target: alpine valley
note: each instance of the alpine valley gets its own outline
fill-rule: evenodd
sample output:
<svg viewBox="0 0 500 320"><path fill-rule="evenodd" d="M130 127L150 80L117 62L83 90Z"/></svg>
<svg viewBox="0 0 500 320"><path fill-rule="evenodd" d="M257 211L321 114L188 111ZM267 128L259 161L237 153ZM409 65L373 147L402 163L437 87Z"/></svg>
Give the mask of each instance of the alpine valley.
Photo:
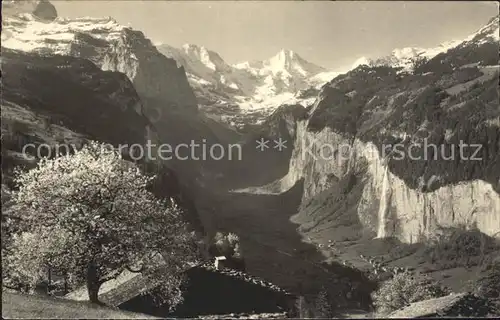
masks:
<svg viewBox="0 0 500 320"><path fill-rule="evenodd" d="M59 18L52 3L45 1L4 1L2 33L2 223L9 214L9 195L15 187L11 178L16 166L32 167L38 161L22 158L22 150L27 143L57 145L65 142L80 145L92 139L117 145L154 142L175 145L203 140L207 144L240 145L242 159L181 159L144 161L141 166L159 177L154 189L157 196L177 199L197 233L210 238L219 230L236 233L240 237L247 272L269 280L296 295L314 295L329 282L339 316L352 316L353 309L372 316L371 293L399 268L427 275L461 294L486 273L485 264L500 257L500 115L499 92L499 16L495 16L465 39L453 39L434 48L398 48L386 57L354 57L351 65L329 70L301 57L299 53L285 49L266 60L227 64L219 53L192 43L178 48L165 44L154 44L143 32L121 25L111 17ZM447 155L458 151L459 142L477 146L476 161L457 158L450 160L422 144L424 140L442 147ZM394 145L413 150L414 157L401 159L395 156ZM470 250L458 258L449 253L459 241ZM436 242L448 240L443 254L436 256ZM270 140L269 148L263 151L256 148L258 139ZM287 142L281 151L271 143L278 139Z"/></svg>

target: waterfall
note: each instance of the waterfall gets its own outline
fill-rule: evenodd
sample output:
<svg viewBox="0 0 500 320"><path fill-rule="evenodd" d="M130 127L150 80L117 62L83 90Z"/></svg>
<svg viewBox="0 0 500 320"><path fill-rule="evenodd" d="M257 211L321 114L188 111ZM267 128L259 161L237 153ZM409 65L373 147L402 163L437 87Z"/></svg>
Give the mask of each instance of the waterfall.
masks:
<svg viewBox="0 0 500 320"><path fill-rule="evenodd" d="M378 215L378 223L377 238L384 238L387 236L387 232L386 228L387 220L388 208L390 199L390 193L388 182L389 179L388 174L388 165L385 165L385 169L384 172L381 192L380 199Z"/></svg>

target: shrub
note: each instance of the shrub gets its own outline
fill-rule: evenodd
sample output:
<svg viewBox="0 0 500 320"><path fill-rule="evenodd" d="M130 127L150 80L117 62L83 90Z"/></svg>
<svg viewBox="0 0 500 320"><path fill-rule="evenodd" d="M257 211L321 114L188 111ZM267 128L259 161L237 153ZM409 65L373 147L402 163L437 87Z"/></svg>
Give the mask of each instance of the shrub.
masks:
<svg viewBox="0 0 500 320"><path fill-rule="evenodd" d="M239 236L234 233L217 232L214 237L209 246L209 254L212 256L225 256L227 259L226 263L228 267L229 267L243 271L245 270L245 263L241 247Z"/></svg>
<svg viewBox="0 0 500 320"><path fill-rule="evenodd" d="M412 59L411 60L412 68L416 74L417 73L418 73L428 61L428 60L426 57L418 56Z"/></svg>
<svg viewBox="0 0 500 320"><path fill-rule="evenodd" d="M402 308L412 303L420 301L443 296L449 293L449 291L434 280L424 275L415 275L407 271L402 273L396 274L393 278L382 283L381 287L374 293L372 297L378 313L383 314L387 314L391 312Z"/></svg>
<svg viewBox="0 0 500 320"><path fill-rule="evenodd" d="M213 242L210 248L212 255L219 256L225 256L228 258L232 257L241 259L242 255L239 236L234 233L228 232L230 233L217 232L214 237Z"/></svg>
<svg viewBox="0 0 500 320"><path fill-rule="evenodd" d="M493 250L498 249L498 246L493 239L475 228L468 228L462 225L455 228L441 228L442 232L433 239L431 246L427 249L427 253L430 258L432 263L436 263L442 266L451 267L457 267L477 265L483 262Z"/></svg>
<svg viewBox="0 0 500 320"><path fill-rule="evenodd" d="M497 258L497 260L492 262L487 266L485 274L480 278L476 282L474 286L475 292L479 297L485 298L491 301L496 307L498 312L500 312L500 259Z"/></svg>

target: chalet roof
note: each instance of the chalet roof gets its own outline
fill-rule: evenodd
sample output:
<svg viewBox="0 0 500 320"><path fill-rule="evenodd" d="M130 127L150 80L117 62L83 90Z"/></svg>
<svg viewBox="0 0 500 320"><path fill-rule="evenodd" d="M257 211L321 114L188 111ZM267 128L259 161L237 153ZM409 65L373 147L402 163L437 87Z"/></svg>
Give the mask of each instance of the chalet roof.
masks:
<svg viewBox="0 0 500 320"><path fill-rule="evenodd" d="M99 294L99 300L108 305L116 307L149 290L158 285L158 282L139 273L132 273L129 271L124 271L118 278L105 283L102 287ZM248 274L244 272L231 269L216 269L212 261L199 264L189 269L203 269L207 271L217 273L254 284L285 295L291 295L289 292L269 282L257 277ZM84 286L66 295L65 298L73 300L88 300L88 295L86 287Z"/></svg>
<svg viewBox="0 0 500 320"><path fill-rule="evenodd" d="M442 316L485 316L488 312L487 306L483 300L470 293L460 293L456 294L451 294L447 296L416 302L406 307L389 314L389 318L418 318Z"/></svg>
<svg viewBox="0 0 500 320"><path fill-rule="evenodd" d="M135 297L140 295L157 286L158 284L156 281L152 280L146 276L139 274L138 276L134 277L127 281L110 290L99 295L100 301L108 305L112 306L117 307L121 304L134 298Z"/></svg>
<svg viewBox="0 0 500 320"><path fill-rule="evenodd" d="M291 293L263 279L249 274L245 272L228 268L219 270L215 268L214 264L210 262L205 262L193 267L196 268L202 268L212 272L214 272L226 275L235 278L267 288L273 291L278 292L289 295L293 295Z"/></svg>

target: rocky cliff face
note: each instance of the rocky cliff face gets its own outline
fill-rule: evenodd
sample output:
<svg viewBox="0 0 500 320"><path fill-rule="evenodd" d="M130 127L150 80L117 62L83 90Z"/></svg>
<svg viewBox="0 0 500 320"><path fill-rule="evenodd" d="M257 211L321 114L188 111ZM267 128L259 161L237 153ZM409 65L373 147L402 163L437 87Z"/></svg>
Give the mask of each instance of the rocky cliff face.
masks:
<svg viewBox="0 0 500 320"><path fill-rule="evenodd" d="M40 1L39 1L33 12L33 14L41 19L49 21L54 21L57 17L57 11L54 5L47 0L42 0Z"/></svg>
<svg viewBox="0 0 500 320"><path fill-rule="evenodd" d="M17 14L26 13L33 13L33 12L36 8L39 2L38 0L4 0L6 1L2 1L2 13L3 17L8 16L12 16Z"/></svg>
<svg viewBox="0 0 500 320"><path fill-rule="evenodd" d="M57 16L57 11L54 5L48 0L7 0L2 2L3 17L12 16L18 14L30 13L38 19L42 21L53 21Z"/></svg>
<svg viewBox="0 0 500 320"><path fill-rule="evenodd" d="M306 118L307 110L301 105L284 105L276 110L260 125L252 126L248 126L248 133L241 136L239 144L242 146L242 157L241 161L234 161L226 166L225 169L227 188L243 192L246 190L252 190L258 192L259 188L250 187L250 188L238 189L242 187L255 186L263 185L278 179L287 173L289 167L282 165L287 163L291 157L293 141L295 140L297 131L297 124L302 120ZM259 141L263 141L267 147L259 148ZM282 146L277 145L281 140Z"/></svg>
<svg viewBox="0 0 500 320"><path fill-rule="evenodd" d="M303 232L328 232L330 238L357 230L357 236L383 237L398 237L402 242L413 243L431 237L440 226L476 226L487 235L496 236L500 235L500 109L498 105L498 17L457 47L437 56L410 74L391 67L373 67L363 66L336 78L322 89L306 120L299 122L288 174L278 182L282 191L289 189L299 180L304 179L302 210L294 219L301 224ZM466 145L460 154L460 143Z"/></svg>
<svg viewBox="0 0 500 320"><path fill-rule="evenodd" d="M88 139L97 139L101 141L115 144L122 143L144 143L148 129L148 122L142 112L141 101L131 83L123 74L115 72L104 72L87 60L62 56L42 57L38 55L3 49L2 54L3 89L2 114L2 168L7 171L13 165L26 162L21 153L26 144L31 143L36 145L45 144L52 146L59 144L69 144L79 147ZM116 120L117 125L109 126L111 119ZM55 151L46 149L42 156Z"/></svg>
<svg viewBox="0 0 500 320"><path fill-rule="evenodd" d="M74 19L58 18L49 24L41 21L31 14L27 13L16 16L7 16L3 23L2 43L3 47L46 55L51 54L58 54L78 57L90 60L102 69L121 72L125 74L131 81L142 99L150 102L145 104L150 120L156 120L172 110L178 110L192 112L197 112L197 101L188 83L183 68L178 68L175 61L166 57L157 51L153 44L142 33L120 25L111 18L84 18Z"/></svg>

